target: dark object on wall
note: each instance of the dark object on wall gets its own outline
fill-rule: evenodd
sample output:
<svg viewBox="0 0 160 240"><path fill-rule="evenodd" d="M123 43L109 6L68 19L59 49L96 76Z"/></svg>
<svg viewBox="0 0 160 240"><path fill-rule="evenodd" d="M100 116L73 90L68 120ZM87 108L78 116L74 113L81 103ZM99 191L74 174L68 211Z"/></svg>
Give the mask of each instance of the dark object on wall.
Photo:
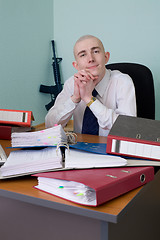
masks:
<svg viewBox="0 0 160 240"><path fill-rule="evenodd" d="M53 86L40 85L40 89L39 91L44 93L51 94L51 102L46 105L45 106L48 111L53 105L58 94L61 92L62 88L61 79L60 75L59 64L62 60L62 58L56 58L55 48L55 44L53 39L51 42L52 42L53 56L53 62L52 64L53 68L53 72L55 81L55 85Z"/></svg>

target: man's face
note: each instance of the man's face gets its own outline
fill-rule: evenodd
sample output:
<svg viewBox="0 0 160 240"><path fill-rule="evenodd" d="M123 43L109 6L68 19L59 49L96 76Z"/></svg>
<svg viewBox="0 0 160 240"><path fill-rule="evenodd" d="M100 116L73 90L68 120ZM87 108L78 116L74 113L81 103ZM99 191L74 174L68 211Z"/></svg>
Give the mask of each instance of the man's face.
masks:
<svg viewBox="0 0 160 240"><path fill-rule="evenodd" d="M100 80L104 77L105 73L105 64L108 62L110 54L107 51L105 54L104 48L102 44L99 39L92 37L93 38L89 38L76 43L74 50L75 58L76 61L73 64L73 65L78 71L83 70L90 72L93 76L98 76Z"/></svg>

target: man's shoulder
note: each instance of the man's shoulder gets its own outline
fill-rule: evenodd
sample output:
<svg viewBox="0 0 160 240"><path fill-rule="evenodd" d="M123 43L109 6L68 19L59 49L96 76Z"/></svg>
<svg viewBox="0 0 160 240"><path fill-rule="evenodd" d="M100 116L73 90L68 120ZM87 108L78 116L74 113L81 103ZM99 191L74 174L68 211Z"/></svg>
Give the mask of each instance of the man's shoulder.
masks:
<svg viewBox="0 0 160 240"><path fill-rule="evenodd" d="M111 77L117 78L130 77L129 75L121 72L122 71L116 70L111 70Z"/></svg>
<svg viewBox="0 0 160 240"><path fill-rule="evenodd" d="M112 70L111 73L111 80L114 81L132 81L131 77L127 74L125 73L120 72L122 71L116 70Z"/></svg>

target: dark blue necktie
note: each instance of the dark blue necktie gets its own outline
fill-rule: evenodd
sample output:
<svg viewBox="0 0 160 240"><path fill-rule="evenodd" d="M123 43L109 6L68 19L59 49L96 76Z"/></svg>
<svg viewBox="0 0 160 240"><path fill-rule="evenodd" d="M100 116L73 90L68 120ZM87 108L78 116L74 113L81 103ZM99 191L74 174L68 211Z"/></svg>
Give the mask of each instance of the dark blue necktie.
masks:
<svg viewBox="0 0 160 240"><path fill-rule="evenodd" d="M88 106L87 106L84 113L83 121L82 130L82 134L88 134L95 135L99 135L99 127L97 119L93 113ZM97 94L98 94L96 90L94 89L92 93L92 94L95 98Z"/></svg>

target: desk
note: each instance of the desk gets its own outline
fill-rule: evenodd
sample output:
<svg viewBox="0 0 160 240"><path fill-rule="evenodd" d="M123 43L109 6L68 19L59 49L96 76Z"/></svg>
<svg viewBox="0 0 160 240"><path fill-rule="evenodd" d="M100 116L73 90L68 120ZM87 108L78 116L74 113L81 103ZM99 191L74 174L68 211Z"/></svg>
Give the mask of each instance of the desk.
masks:
<svg viewBox="0 0 160 240"><path fill-rule="evenodd" d="M0 233L1 239L6 240L14 239L19 240L30 240L34 239L41 240L95 240L114 240L118 239L129 240L137 239L154 240L159 239L160 231L159 225L160 209L160 172L156 173L155 180L142 187L134 190L102 205L97 207L90 207L78 205L40 191L32 187L37 184L37 179L29 176L3 180L0 181ZM78 141L99 142L106 143L106 138L104 137L84 135L78 134ZM10 142L0 140L0 143L6 151L7 155L11 149L5 149L6 146L10 146Z"/></svg>

